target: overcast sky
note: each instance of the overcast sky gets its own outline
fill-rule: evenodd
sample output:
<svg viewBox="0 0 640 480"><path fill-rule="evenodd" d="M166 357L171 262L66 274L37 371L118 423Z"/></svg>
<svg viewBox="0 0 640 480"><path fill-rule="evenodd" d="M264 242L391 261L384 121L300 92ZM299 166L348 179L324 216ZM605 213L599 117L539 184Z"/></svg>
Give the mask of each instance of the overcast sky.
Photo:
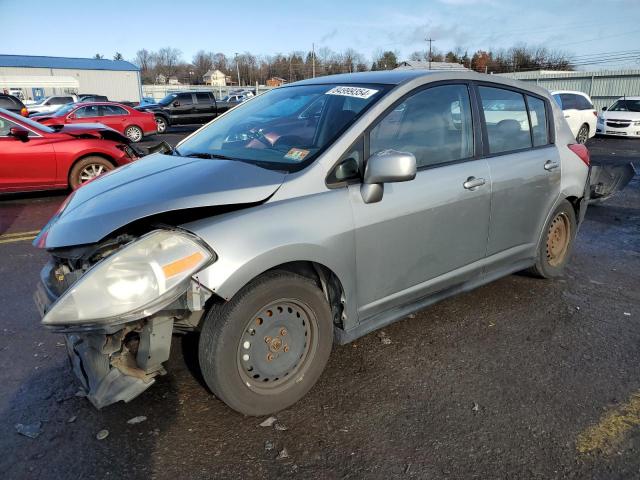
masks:
<svg viewBox="0 0 640 480"><path fill-rule="evenodd" d="M179 48L188 62L199 49L228 54L248 51L256 55L286 53L296 50L310 50L312 43L339 51L351 47L368 56L381 49L396 50L402 59L415 50L426 49L425 37L434 38L434 48L443 51L459 46L469 50L509 47L519 43L545 46L578 56L640 49L640 0L436 0L426 1L398 0L391 1L329 0L273 0L232 2L119 0L83 1L0 0L0 53L13 54L91 57L98 52L110 59L117 50L130 60L141 47L153 50L166 46ZM633 60L581 68L621 67L640 68L640 56Z"/></svg>

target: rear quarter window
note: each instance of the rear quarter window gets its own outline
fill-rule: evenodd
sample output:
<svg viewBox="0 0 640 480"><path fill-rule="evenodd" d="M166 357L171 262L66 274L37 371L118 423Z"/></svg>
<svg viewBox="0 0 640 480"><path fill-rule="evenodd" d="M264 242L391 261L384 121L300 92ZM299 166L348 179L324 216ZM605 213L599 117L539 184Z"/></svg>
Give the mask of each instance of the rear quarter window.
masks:
<svg viewBox="0 0 640 480"><path fill-rule="evenodd" d="M21 107L17 102L10 97L0 97L0 108L16 110L14 109L20 109Z"/></svg>

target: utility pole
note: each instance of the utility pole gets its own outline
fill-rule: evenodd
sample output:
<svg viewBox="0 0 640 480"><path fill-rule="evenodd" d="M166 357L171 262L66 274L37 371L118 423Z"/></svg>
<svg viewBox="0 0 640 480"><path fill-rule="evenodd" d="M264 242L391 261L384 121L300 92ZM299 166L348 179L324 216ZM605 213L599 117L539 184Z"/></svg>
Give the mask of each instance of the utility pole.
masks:
<svg viewBox="0 0 640 480"><path fill-rule="evenodd" d="M312 77L315 78L315 46L313 42L312 45Z"/></svg>
<svg viewBox="0 0 640 480"><path fill-rule="evenodd" d="M425 39L429 44L428 63L429 61L429 70L431 70L432 52L432 43L434 40L430 38L426 38L428 39Z"/></svg>
<svg viewBox="0 0 640 480"><path fill-rule="evenodd" d="M238 54L236 51L235 56L235 58L237 70L238 83L238 87L242 86L241 85L240 75L238 59Z"/></svg>

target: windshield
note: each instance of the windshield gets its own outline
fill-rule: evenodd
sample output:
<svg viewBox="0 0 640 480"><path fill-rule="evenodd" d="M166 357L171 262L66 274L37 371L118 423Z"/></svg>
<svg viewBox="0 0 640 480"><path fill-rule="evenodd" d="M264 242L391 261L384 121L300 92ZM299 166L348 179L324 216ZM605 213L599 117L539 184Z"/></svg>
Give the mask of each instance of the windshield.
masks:
<svg viewBox="0 0 640 480"><path fill-rule="evenodd" d="M157 103L164 106L165 106L170 104L177 96L178 95L174 93L166 96L161 100Z"/></svg>
<svg viewBox="0 0 640 480"><path fill-rule="evenodd" d="M297 170L308 164L325 148L329 145L370 106L381 98L389 87L381 85L311 85L293 86L275 89L241 104L207 126L178 146L176 153L182 156L197 156L207 158L223 158L246 161L270 168L292 171Z"/></svg>
<svg viewBox="0 0 640 480"><path fill-rule="evenodd" d="M2 113L11 119L16 120L36 130L42 131L47 133L51 133L55 132L55 130L38 122L34 121L30 119L13 113L7 110L2 110Z"/></svg>
<svg viewBox="0 0 640 480"><path fill-rule="evenodd" d="M59 117L64 116L71 112L74 108L76 108L74 104L68 104L64 106L55 111L52 115L52 116Z"/></svg>
<svg viewBox="0 0 640 480"><path fill-rule="evenodd" d="M621 99L616 101L609 109L609 111L621 111L636 112L640 112L640 100Z"/></svg>

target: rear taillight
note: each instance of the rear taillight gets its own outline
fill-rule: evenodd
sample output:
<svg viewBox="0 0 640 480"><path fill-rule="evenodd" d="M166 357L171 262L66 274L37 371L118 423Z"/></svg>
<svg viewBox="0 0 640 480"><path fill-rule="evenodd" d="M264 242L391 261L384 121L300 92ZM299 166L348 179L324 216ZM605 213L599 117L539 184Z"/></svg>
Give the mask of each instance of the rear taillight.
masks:
<svg viewBox="0 0 640 480"><path fill-rule="evenodd" d="M20 112L22 116L27 117L28 117L28 111L26 107L22 107Z"/></svg>
<svg viewBox="0 0 640 480"><path fill-rule="evenodd" d="M595 110L593 110L594 117L595 115L597 117L598 116L598 112Z"/></svg>
<svg viewBox="0 0 640 480"><path fill-rule="evenodd" d="M585 145L581 144L568 144L568 148L574 153L583 161L585 165L590 166L590 156L589 151Z"/></svg>

